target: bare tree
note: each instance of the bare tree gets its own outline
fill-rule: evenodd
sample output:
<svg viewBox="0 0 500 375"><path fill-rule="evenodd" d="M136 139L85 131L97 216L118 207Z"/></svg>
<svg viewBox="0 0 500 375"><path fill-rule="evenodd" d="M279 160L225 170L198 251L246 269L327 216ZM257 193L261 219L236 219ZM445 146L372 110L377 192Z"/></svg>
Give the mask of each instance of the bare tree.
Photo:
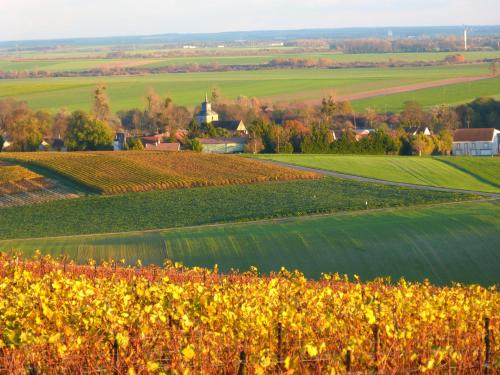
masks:
<svg viewBox="0 0 500 375"><path fill-rule="evenodd" d="M98 119L103 121L111 119L111 106L109 97L107 93L107 86L103 83L98 83L94 91L92 112L94 116Z"/></svg>
<svg viewBox="0 0 500 375"><path fill-rule="evenodd" d="M498 63L496 62L492 62L489 66L489 70L492 77L496 77L498 70Z"/></svg>

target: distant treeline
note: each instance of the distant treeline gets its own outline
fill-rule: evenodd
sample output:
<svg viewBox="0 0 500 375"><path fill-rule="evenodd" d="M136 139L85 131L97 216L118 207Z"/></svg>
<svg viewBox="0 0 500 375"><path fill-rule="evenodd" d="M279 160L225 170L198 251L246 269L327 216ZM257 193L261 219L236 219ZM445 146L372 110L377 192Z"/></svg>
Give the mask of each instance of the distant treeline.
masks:
<svg viewBox="0 0 500 375"><path fill-rule="evenodd" d="M341 62L328 58L275 58L267 63L259 64L235 64L225 65L216 63L202 64L197 63L168 65L158 67L136 66L106 67L77 71L54 71L34 70L0 71L0 79L50 78L61 77L88 77L122 75L147 75L175 73L214 72L247 71L278 69L297 69L312 68L335 69L370 68L390 68L436 66L456 64L497 63L500 59L493 59L489 58L473 60L466 60L462 54L452 54L439 61L423 61L409 62L390 59L384 62L363 62L359 61L349 62Z"/></svg>
<svg viewBox="0 0 500 375"><path fill-rule="evenodd" d="M339 50L345 53L404 53L445 52L461 51L464 47L464 42L462 38L451 36L444 38L422 38L386 39L363 39L340 41L331 44L331 48ZM500 50L500 38L496 37L482 37L480 38L469 38L468 43L469 50Z"/></svg>

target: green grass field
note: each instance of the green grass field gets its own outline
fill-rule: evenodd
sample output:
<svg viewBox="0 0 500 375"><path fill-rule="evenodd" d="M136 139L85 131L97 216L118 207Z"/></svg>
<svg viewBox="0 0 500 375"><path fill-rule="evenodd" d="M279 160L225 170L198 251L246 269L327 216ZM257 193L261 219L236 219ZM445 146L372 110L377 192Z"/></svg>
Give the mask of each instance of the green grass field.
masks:
<svg viewBox="0 0 500 375"><path fill-rule="evenodd" d="M181 261L187 265L212 267L216 263L220 269L227 272L232 268L246 270L254 264L263 272L277 271L282 266L303 271L307 276L317 278L322 273L335 272L360 275L363 280L390 275L394 281L403 276L408 280L422 280L428 277L432 283L448 284L453 281L489 285L500 282L498 271L500 267L500 214L500 206L498 202L464 203L416 209L402 209L377 212L350 213L321 217L291 218L276 222L246 223L217 226L112 235L94 235L86 237L67 237L51 239L0 241L0 249L6 250L15 249L22 250L29 256L36 249L55 255L66 254L80 262L86 262L88 258L100 259L124 259L131 264L140 259L146 264L161 264L165 258Z"/></svg>
<svg viewBox="0 0 500 375"><path fill-rule="evenodd" d="M450 85L440 87L417 90L404 93L387 95L369 98L361 100L353 101L353 106L355 110L362 111L368 107L372 107L381 112L394 112L399 111L403 108L405 101L417 101L427 108L440 104L457 105L472 101L480 96L486 96L500 99L500 78L491 79Z"/></svg>
<svg viewBox="0 0 500 375"><path fill-rule="evenodd" d="M170 190L109 196L91 196L75 199L44 204L0 209L0 239L104 233L168 228L288 216L296 216L320 213L419 205L476 198L475 196L409 189L392 186L377 185L331 178L317 180L264 183L259 184Z"/></svg>
<svg viewBox="0 0 500 375"><path fill-rule="evenodd" d="M104 82L108 84L113 111L137 107L144 108L146 104L146 96L149 89L154 88L162 95L170 95L177 104L192 107L200 103L205 93L215 86L219 87L224 97L234 99L240 95L260 97L272 101L311 100L320 100L322 96L334 93L340 96L386 88L458 77L480 76L488 73L487 64L475 65L424 67L418 68L340 69L307 69L231 72L174 74L139 76L87 77L5 80L0 80L0 97L12 97L28 101L33 108L55 110L62 108L90 110L93 89L98 82ZM484 87L471 84L471 89L463 92L463 101L486 94ZM483 84L489 86L487 94L492 95L500 94L500 85L494 85L496 81L488 80ZM433 104L453 102L458 100L455 95L449 98L445 95ZM375 103L382 98L373 98L362 104L367 107L372 99Z"/></svg>
<svg viewBox="0 0 500 375"><path fill-rule="evenodd" d="M340 155L282 155L257 155L261 159L274 160L299 165L349 174L386 180L423 185L435 186L469 190L500 193L500 158L444 157L414 157L382 156Z"/></svg>
<svg viewBox="0 0 500 375"><path fill-rule="evenodd" d="M22 58L0 57L0 71L33 71L42 70L52 72L79 71L94 69L116 64L124 67L138 65L148 67L159 67L172 65L203 64L237 65L264 64L274 59L296 58L309 59L327 58L341 63L360 62L385 62L394 61L411 62L422 61L426 62L439 61L452 54L444 52L426 53L382 53L348 54L333 52L277 53L271 51L266 53L252 54L253 50L241 49L242 55L227 56L221 55L220 51L206 51L208 55L164 58L128 58L116 59L94 58L85 58L86 55L81 53L79 58L71 54L40 54L21 56ZM478 52L472 52L462 52L467 60L476 60L488 58L500 58L500 51ZM232 53L237 54L239 50L233 51ZM215 53L220 55L210 56Z"/></svg>

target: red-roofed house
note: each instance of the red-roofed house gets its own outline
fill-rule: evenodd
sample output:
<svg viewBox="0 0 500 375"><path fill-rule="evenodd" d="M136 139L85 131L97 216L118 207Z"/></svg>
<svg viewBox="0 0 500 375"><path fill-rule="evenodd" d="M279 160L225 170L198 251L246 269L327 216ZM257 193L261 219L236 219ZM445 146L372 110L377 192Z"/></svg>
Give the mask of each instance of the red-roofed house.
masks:
<svg viewBox="0 0 500 375"><path fill-rule="evenodd" d="M454 132L453 141L453 155L458 156L489 156L496 155L500 152L499 145L500 131L493 128L469 128L465 129L458 129Z"/></svg>
<svg viewBox="0 0 500 375"><path fill-rule="evenodd" d="M180 144L176 142L172 143L161 143L151 144L149 143L145 145L145 150L152 151L180 151Z"/></svg>

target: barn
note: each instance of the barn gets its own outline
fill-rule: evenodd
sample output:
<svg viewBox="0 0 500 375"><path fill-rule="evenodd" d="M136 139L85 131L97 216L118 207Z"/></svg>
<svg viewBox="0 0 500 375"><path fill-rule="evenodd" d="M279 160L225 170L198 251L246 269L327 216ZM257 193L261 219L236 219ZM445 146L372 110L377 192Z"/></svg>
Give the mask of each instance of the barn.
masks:
<svg viewBox="0 0 500 375"><path fill-rule="evenodd" d="M237 137L231 138L200 138L199 140L203 147L203 152L212 153L242 153L247 142L249 138Z"/></svg>

